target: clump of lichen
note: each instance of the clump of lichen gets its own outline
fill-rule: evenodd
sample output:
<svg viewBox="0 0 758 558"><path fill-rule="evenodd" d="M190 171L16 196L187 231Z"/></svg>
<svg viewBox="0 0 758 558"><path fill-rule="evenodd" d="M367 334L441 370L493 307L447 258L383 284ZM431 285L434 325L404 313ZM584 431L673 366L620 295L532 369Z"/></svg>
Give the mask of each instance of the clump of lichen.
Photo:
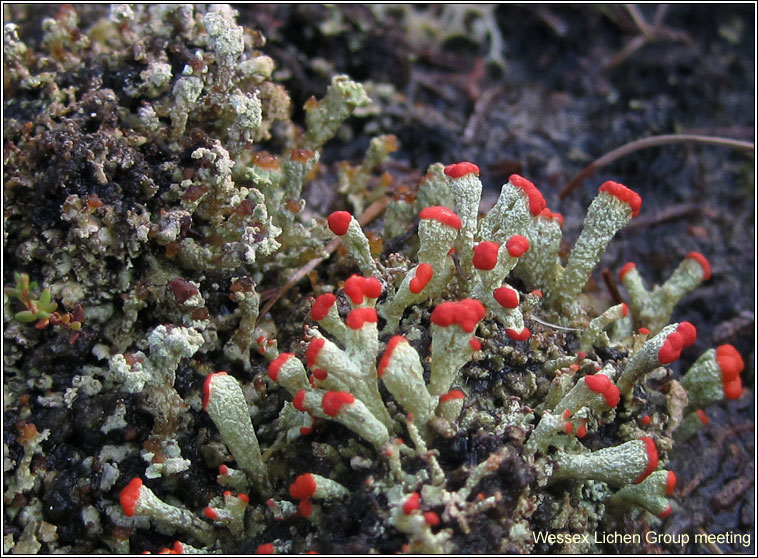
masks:
<svg viewBox="0 0 758 558"><path fill-rule="evenodd" d="M398 146L392 136L373 138L362 162L341 162L332 185L359 214L374 201L385 200L385 239L402 239L386 254L346 210L318 217L306 208L302 189L321 172L321 150L355 109L370 103L361 84L337 75L321 98L307 101L301 126L292 120L290 103L260 34L239 26L229 6L115 5L81 27L78 8L65 6L44 21L38 45L20 36L16 24L5 24L6 261L17 273L5 291L5 474L6 551L21 552L325 552L524 552L535 548L535 532L589 532L619 516L647 514L652 522L669 515L676 478L663 467L675 445L698 429L705 405L741 395L741 357L728 345L706 352L679 382L667 368L695 338L693 325L668 323L675 301L710 275L706 258L693 252L660 290L647 291L627 266L621 275L632 299L593 316L579 295L610 239L641 209L639 195L615 182L603 184L569 257L560 256L562 217L548 210L538 189L522 176L511 176L494 207L481 220L479 169L474 164L432 165L417 188L396 189L391 201L383 197L393 178L374 172ZM277 314L261 312L265 286L280 286L304 263L321 259L333 232L343 240L329 267L308 276L318 298L282 300ZM562 550L591 552L592 544Z"/></svg>
<svg viewBox="0 0 758 558"><path fill-rule="evenodd" d="M161 409L166 400L180 400L171 378L149 376L166 364L164 356L155 362L155 345L148 341L162 323L193 336L192 350L180 349L177 355L215 356L250 370L250 349L261 332L256 327L260 297L255 289L262 280L271 285L287 279L294 266L321 253L322 226L308 213L301 195L304 186L322 171L318 162L323 144L331 139L354 110L370 102L361 85L337 75L321 99L308 101L301 127L291 120L293 110L286 89L271 77L277 64L262 52L264 36L236 24L236 14L229 6L155 5L114 5L109 8L60 6L53 16L42 19L40 36L23 37L17 24L7 20L4 27L5 250L7 267L45 287L34 300L25 285L6 276L6 320L4 361L12 388L9 402L20 406L19 421L43 411L70 417L70 407L105 404L106 425L100 425L102 442L125 430L134 410L146 416L157 442L146 444L185 472L190 463L179 456L174 434L180 423ZM106 361L112 352L128 354L125 366L146 362L144 385L153 386L153 401L116 402L107 394L117 393L124 380ZM30 351L77 363L70 378L58 377L51 386L49 364L30 359ZM145 440L138 440L110 461L102 456L96 467L138 454ZM356 168L365 181L382 159L380 154ZM67 394L39 402L28 395L38 389ZM193 381L185 368L185 393ZM12 12L24 20L23 6ZM96 492L111 489L108 480ZM23 326L33 320L38 329ZM84 504L75 496L73 506ZM149 358L141 356L151 346Z"/></svg>

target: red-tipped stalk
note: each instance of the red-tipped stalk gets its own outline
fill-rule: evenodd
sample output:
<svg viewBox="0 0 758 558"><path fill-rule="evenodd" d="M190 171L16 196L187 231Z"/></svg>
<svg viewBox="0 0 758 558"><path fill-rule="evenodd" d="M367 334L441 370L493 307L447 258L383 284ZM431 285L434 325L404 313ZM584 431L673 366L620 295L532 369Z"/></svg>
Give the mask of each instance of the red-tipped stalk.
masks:
<svg viewBox="0 0 758 558"><path fill-rule="evenodd" d="M570 254L565 268L558 284L548 295L550 305L565 312L576 314L576 299L583 289L592 271L599 261L612 237L638 213L641 203L639 195L623 185L613 182L606 182L600 187L598 195L590 205L584 222L583 229Z"/></svg>
<svg viewBox="0 0 758 558"><path fill-rule="evenodd" d="M208 376L205 381L204 388L204 401L203 408L208 414L218 429L222 439L242 470L246 472L250 478L261 491L266 492L270 489L267 472L260 450L244 395L237 381L231 376L222 371Z"/></svg>
<svg viewBox="0 0 758 558"><path fill-rule="evenodd" d="M348 495L348 490L340 484L328 478L316 474L306 473L298 476L289 488L289 493L292 498L299 501L298 509L303 517L309 517L312 510L311 499L323 499L342 498Z"/></svg>
<svg viewBox="0 0 758 558"><path fill-rule="evenodd" d="M450 209L440 206L433 206L423 209L420 214L419 233L420 246L417 254L419 265L409 270L394 295L389 297L379 308L379 312L386 321L385 332L395 332L406 308L410 306L438 296L447 286L453 276L454 268L453 261L449 254L463 223L458 215Z"/></svg>
<svg viewBox="0 0 758 558"><path fill-rule="evenodd" d="M345 283L344 290L349 299L354 306L362 306L368 304L373 306L374 301L381 295L383 289L380 281L373 277L363 277L359 275L351 275Z"/></svg>
<svg viewBox="0 0 758 558"><path fill-rule="evenodd" d="M364 275L376 277L380 275L371 253L369 241L357 220L350 213L343 211L338 211L331 214L328 218L328 224L331 231L336 235L340 237L347 251L354 260Z"/></svg>
<svg viewBox="0 0 758 558"><path fill-rule="evenodd" d="M609 503L616 506L638 506L662 519L668 517L672 510L668 497L672 495L677 481L674 471L659 470L652 473L640 483L626 486L617 492L610 498Z"/></svg>
<svg viewBox="0 0 758 558"><path fill-rule="evenodd" d="M740 374L744 367L743 359L733 346L726 344L710 350L703 353L682 378L681 384L687 391L690 410L702 409L715 402L725 399L738 399L742 393L742 383Z"/></svg>
<svg viewBox="0 0 758 558"><path fill-rule="evenodd" d="M461 367L470 359L474 351L469 342L471 335L485 314L485 307L478 301L471 298L456 302L447 302L440 304L433 310L431 318L432 326L432 337L431 374L429 385L429 393L433 395L440 395L448 391L455 380Z"/></svg>
<svg viewBox="0 0 758 558"><path fill-rule="evenodd" d="M436 410L436 414L441 417L446 419L451 422L457 420L462 410L466 396L464 392L458 389L454 389L440 396L438 405Z"/></svg>
<svg viewBox="0 0 758 558"><path fill-rule="evenodd" d="M579 480L598 480L614 486L622 486L632 483L640 483L657 467L658 461L656 446L650 438L643 437L617 446L594 451L589 453L576 454L560 453L556 455L556 467L552 479L572 478Z"/></svg>
<svg viewBox="0 0 758 558"><path fill-rule="evenodd" d="M137 515L146 516L172 528L189 533L205 544L210 544L214 537L213 531L210 526L188 511L168 504L159 499L143 482L141 478L134 478L120 491L119 500L124 514L130 517Z"/></svg>
<svg viewBox="0 0 758 558"><path fill-rule="evenodd" d="M271 362L268 367L268 375L271 380L278 383L284 387L290 394L294 395L298 390L308 388L308 383L305 370L300 360L296 358L294 354L290 353L281 353L278 357Z"/></svg>
<svg viewBox="0 0 758 558"><path fill-rule="evenodd" d="M455 199L457 213L461 219L461 229L455 246L458 254L460 263L464 276L469 277L472 272L473 246L478 227L478 212L481 199L482 185L478 177L479 171L478 167L472 163L464 162L445 167L445 173L448 178L448 185Z"/></svg>
<svg viewBox="0 0 758 558"><path fill-rule="evenodd" d="M622 394L626 397L631 393L635 383L641 379L645 374L663 365L669 364L680 358L682 349L694 343L697 334L694 326L687 321L680 324L672 324L665 327L655 336L645 341L641 349L627 362L617 383Z"/></svg>
<svg viewBox="0 0 758 558"><path fill-rule="evenodd" d="M640 274L633 263L627 263L620 270L619 277L629 295L631 310L636 322L656 333L669 322L675 306L684 296L710 277L710 265L705 257L701 253L691 252L678 266L666 282L659 286L655 286L651 291L647 290Z"/></svg>
<svg viewBox="0 0 758 558"><path fill-rule="evenodd" d="M337 298L334 294L330 293L320 295L316 298L311 309L311 318L339 341L344 343L346 335L346 327L340 318L336 302Z"/></svg>
<svg viewBox="0 0 758 558"><path fill-rule="evenodd" d="M423 375L423 368L418 354L403 336L398 335L390 339L378 367L378 374L387 389L400 404L406 412L413 414L422 434L426 433L425 424L433 415L437 400L429 395Z"/></svg>

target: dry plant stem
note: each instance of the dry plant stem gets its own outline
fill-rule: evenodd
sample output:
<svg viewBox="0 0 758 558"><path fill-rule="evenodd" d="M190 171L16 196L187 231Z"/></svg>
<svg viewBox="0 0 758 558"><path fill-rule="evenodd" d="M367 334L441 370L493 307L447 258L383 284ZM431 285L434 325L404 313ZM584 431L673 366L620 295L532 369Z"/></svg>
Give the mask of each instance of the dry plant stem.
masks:
<svg viewBox="0 0 758 558"><path fill-rule="evenodd" d="M335 251L340 243L340 238L335 238L326 245L325 250L325 255L311 260L297 271L288 281L266 304L259 313L259 320L263 317L284 294L312 271ZM357 219L360 225L364 226L369 223L381 214L385 209L389 201L389 197L386 196L372 203Z"/></svg>
<svg viewBox="0 0 758 558"><path fill-rule="evenodd" d="M653 136L628 143L604 155L586 167L559 192L559 199L563 199L576 189L582 182L601 168L620 158L640 149L678 143L692 142L723 146L753 152L755 148L754 143L730 138L717 137L687 134L672 134L666 135Z"/></svg>
<svg viewBox="0 0 758 558"><path fill-rule="evenodd" d="M640 31L644 36L649 37L653 34L653 28L647 23L636 5L630 4L626 4L625 7L627 11L631 17L634 21Z"/></svg>
<svg viewBox="0 0 758 558"><path fill-rule="evenodd" d="M696 203L683 203L668 207L654 214L639 218L631 223L626 228L627 231L633 231L637 229L641 229L692 215L702 214L710 218L717 218L718 214L711 209Z"/></svg>
<svg viewBox="0 0 758 558"><path fill-rule="evenodd" d="M706 537L705 545L713 554L722 555L724 554L724 551L715 543L707 540L706 532L700 527L698 527L697 532L702 536Z"/></svg>

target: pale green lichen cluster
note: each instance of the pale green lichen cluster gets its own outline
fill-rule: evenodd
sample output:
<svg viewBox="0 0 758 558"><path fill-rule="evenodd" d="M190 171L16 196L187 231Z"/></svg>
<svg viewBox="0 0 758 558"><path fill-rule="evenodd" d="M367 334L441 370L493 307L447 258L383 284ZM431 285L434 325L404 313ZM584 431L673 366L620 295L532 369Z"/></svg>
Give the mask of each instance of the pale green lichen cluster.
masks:
<svg viewBox="0 0 758 558"><path fill-rule="evenodd" d="M330 235L323 219L314 219L302 199L305 186L321 171L321 151L347 118L371 103L362 84L335 75L323 98L306 102L303 130L289 119L289 96L273 78L275 62L261 51L263 36L240 27L230 6L116 5L83 34L74 7L43 23L43 56L26 47L13 23L4 27L4 60L8 85L35 98L20 108L38 114L30 131L11 117L6 182L7 234L18 245L17 262L36 268L46 288L30 299L28 280L6 290L6 368L5 405L31 421L28 390L45 391L36 404L65 411L81 398L117 393L122 397L99 427L106 436L126 430L133 405L150 416L150 433L106 444L82 461L84 472L99 477L97 505L82 506L81 519L100 552L145 551L141 532L172 536L185 553L228 553L240 544L271 544L279 552L314 550L330 528L329 514L359 493L379 509L375 537L404 536L400 552L455 553L455 537L472 535L475 525L494 517L503 534L498 551L531 551L537 506L552 510L551 529L566 530L575 511L582 529L596 529L608 507L661 517L671 509L667 463L678 427L690 435L695 412L736 392L723 384L724 361L711 349L677 382L666 368L691 341L683 324L668 325L675 303L707 277L702 264L687 258L662 287L647 291L634 270L624 276L631 307L617 303L595 317L582 304L582 290L611 239L637 213L628 200L603 188L589 207L581 234L564 262L559 254L562 228L534 186L516 175L503 186L495 206L480 218L481 184L475 164L432 165L413 195L394 195L383 218L386 240L406 234L419 217L418 234L400 251L377 258L362 227L352 214L327 221L351 257L336 263L361 271L340 288L322 282L310 318L262 316L258 284L286 280L303 261L320 256ZM52 433L25 422L18 425L19 462L5 457L5 514L23 530L4 538L6 552L68 551L73 547L57 544L56 526L45 519L40 491L57 473L31 464ZM82 304L85 325L96 338L79 373L64 394L53 391L52 379L36 369L23 370L23 347L39 341L23 328L55 311L54 298L70 309ZM32 182L46 175L23 149L44 144L80 158L90 177L84 187L73 190L71 172L55 176L61 211L37 228L27 223ZM361 163L342 162L333 186L358 213L384 195L391 179L374 173L398 146L391 135L373 139ZM89 62L106 72L125 65L136 69L120 87L60 88L55 75L82 72ZM499 441L484 457L450 471L440 448L490 437ZM182 479L194 473L215 483L200 505L180 488ZM488 35L494 48L500 38L481 26L482 7L468 24L458 8L444 11L452 22ZM299 474L311 474L315 492L302 499L290 484ZM87 111L99 120L94 133L81 134L79 116ZM278 521L291 522L290 536L264 540ZM648 378L669 379L667 393L647 388ZM278 155L265 152L259 143L273 139L283 146ZM604 439L601 426L614 422L619 427L613 440ZM604 447L592 451L581 439L587 434ZM188 374L201 382L180 386Z"/></svg>

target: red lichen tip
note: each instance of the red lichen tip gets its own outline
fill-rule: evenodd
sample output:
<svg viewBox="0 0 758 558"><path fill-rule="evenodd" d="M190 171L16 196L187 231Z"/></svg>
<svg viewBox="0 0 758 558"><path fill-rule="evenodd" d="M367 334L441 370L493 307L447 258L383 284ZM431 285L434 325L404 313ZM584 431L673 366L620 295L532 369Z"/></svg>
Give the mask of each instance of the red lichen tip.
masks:
<svg viewBox="0 0 758 558"><path fill-rule="evenodd" d="M357 330L363 327L367 323L377 323L378 319L376 311L374 308L356 308L350 312L346 318L345 323L350 329Z"/></svg>
<svg viewBox="0 0 758 558"><path fill-rule="evenodd" d="M606 181L599 189L600 192L604 192L610 194L629 206L632 212L632 217L636 217L638 215L642 202L641 198L637 193L625 186L619 183L611 181Z"/></svg>
<svg viewBox="0 0 758 558"><path fill-rule="evenodd" d="M306 412L307 410L304 404L305 394L306 396L306 391L301 389L296 394L293 399L293 405L298 411L302 412Z"/></svg>
<svg viewBox="0 0 758 558"><path fill-rule="evenodd" d="M466 395L461 390L455 389L447 393L440 396L440 402L445 402L453 400L464 399Z"/></svg>
<svg viewBox="0 0 758 558"><path fill-rule="evenodd" d="M293 499L302 500L311 498L317 489L315 478L311 473L305 473L298 476L289 488L289 494Z"/></svg>
<svg viewBox="0 0 758 558"><path fill-rule="evenodd" d="M516 341L525 341L530 337L531 333L528 328L524 327L519 333L515 330L507 328L506 333L509 338Z"/></svg>
<svg viewBox="0 0 758 558"><path fill-rule="evenodd" d="M737 377L736 379L729 382L723 384L723 388L724 394L727 399L734 400L739 399L742 394L742 383L741 378Z"/></svg>
<svg viewBox="0 0 758 558"><path fill-rule="evenodd" d="M722 378L722 382L726 384L737 379L744 368L744 362L741 356L735 348L729 344L724 344L716 348L716 360L721 370Z"/></svg>
<svg viewBox="0 0 758 558"><path fill-rule="evenodd" d="M380 378L383 375L392 357L392 353L393 353L395 349L400 343L407 342L406 338L401 335L396 335L391 338L388 343L384 353L377 368L377 373Z"/></svg>
<svg viewBox="0 0 758 558"><path fill-rule="evenodd" d="M456 213L447 207L439 206L433 206L422 209L419 216L422 220L427 219L432 219L440 222L455 229L460 229L462 225L460 218Z"/></svg>
<svg viewBox="0 0 758 558"><path fill-rule="evenodd" d="M204 382L204 392L202 409L206 410L208 405L210 401L211 393L211 385L214 378L220 375L227 375L226 371L220 371L215 373L214 373L207 376Z"/></svg>
<svg viewBox="0 0 758 558"><path fill-rule="evenodd" d="M674 362L680 358L683 342L680 334L674 332L667 337L658 352L658 360L660 364L669 364Z"/></svg>
<svg viewBox="0 0 758 558"><path fill-rule="evenodd" d="M298 511L302 517L310 517L312 510L312 503L310 499L304 499L299 502L298 507Z"/></svg>
<svg viewBox="0 0 758 558"><path fill-rule="evenodd" d="M650 330L649 329L644 327L640 327L637 332L643 335L647 335L650 334Z"/></svg>
<svg viewBox="0 0 758 558"><path fill-rule="evenodd" d="M267 372L270 379L276 382L278 380L278 376L282 366L291 358L295 356L294 354L290 353L282 353L269 364Z"/></svg>
<svg viewBox="0 0 758 558"><path fill-rule="evenodd" d="M444 173L451 178L458 178L474 172L478 177L480 170L478 166L469 162L461 162L455 164L447 165L444 169Z"/></svg>
<svg viewBox="0 0 758 558"><path fill-rule="evenodd" d="M611 383L609 387L603 392L603 396L605 400L607 405L611 408L615 408L620 401L620 391L616 385Z"/></svg>
<svg viewBox="0 0 758 558"><path fill-rule="evenodd" d="M520 235L513 235L508 239L506 243L506 247L510 255L515 258L522 256L525 252L529 250L530 246L528 239Z"/></svg>
<svg viewBox="0 0 758 558"><path fill-rule="evenodd" d="M339 236L343 236L347 231L353 217L348 211L335 211L328 216L328 226L333 233Z"/></svg>
<svg viewBox="0 0 758 558"><path fill-rule="evenodd" d="M311 316L314 321L319 321L326 317L330 309L336 301L336 295L329 293L323 294L317 297L311 309Z"/></svg>
<svg viewBox="0 0 758 558"><path fill-rule="evenodd" d="M579 427L576 434L577 438L584 438L587 432L586 423L582 423Z"/></svg>
<svg viewBox="0 0 758 558"><path fill-rule="evenodd" d="M340 412L343 406L351 404L355 401L355 397L350 393L343 391L330 391L323 396L322 403L322 410L328 415L335 418Z"/></svg>
<svg viewBox="0 0 758 558"><path fill-rule="evenodd" d="M127 517L132 517L136 510L136 503L139 497L140 491L143 485L142 479L138 477L135 477L128 483L126 487L122 489L119 495L119 499L122 509Z"/></svg>
<svg viewBox="0 0 758 558"><path fill-rule="evenodd" d="M229 469L227 465L222 464L222 465L219 466L219 474L222 475L227 475L229 471Z"/></svg>
<svg viewBox="0 0 758 558"><path fill-rule="evenodd" d="M710 279L711 275L711 267L709 261L699 252L694 251L689 253L686 257L686 259L693 259L702 267L703 271L703 280L706 281Z"/></svg>
<svg viewBox="0 0 758 558"><path fill-rule="evenodd" d="M650 424L652 419L651 418L649 415L644 415L641 420L642 424L644 425L648 425Z"/></svg>
<svg viewBox="0 0 758 558"><path fill-rule="evenodd" d="M490 241L485 241L478 244L474 247L473 262L474 267L480 270L487 271L492 269L496 266L499 247L498 243Z"/></svg>
<svg viewBox="0 0 758 558"><path fill-rule="evenodd" d="M410 281L409 290L414 294L419 294L426 286L432 278L434 274L432 266L427 263L421 263L416 269L415 277Z"/></svg>
<svg viewBox="0 0 758 558"><path fill-rule="evenodd" d="M320 350L324 347L325 343L325 339L319 337L314 339L310 342L306 351L306 363L309 368L313 368L317 361Z"/></svg>
<svg viewBox="0 0 758 558"><path fill-rule="evenodd" d="M479 321L484 317L486 310L482 303L474 299L465 299L457 302L444 302L438 305L433 311L431 316L431 320L433 324L443 327L447 327L454 324L460 326L466 333L472 333L475 329Z"/></svg>
<svg viewBox="0 0 758 558"><path fill-rule="evenodd" d="M622 266L619 272L619 278L620 282L624 283L624 278L628 272L635 268L636 268L636 264L633 262L628 262Z"/></svg>
<svg viewBox="0 0 758 558"><path fill-rule="evenodd" d="M634 484L639 484L653 472L657 468L658 462L658 453L654 441L648 437L641 437L640 440L643 441L646 447L646 451L648 460L648 464L646 469L638 479L634 481Z"/></svg>
<svg viewBox="0 0 758 558"><path fill-rule="evenodd" d="M362 304L365 297L376 299L382 294L382 285L380 281L373 277L365 277L355 274L348 278L345 283L344 290L345 294L349 297L353 304Z"/></svg>
<svg viewBox="0 0 758 558"><path fill-rule="evenodd" d="M695 326L689 322L685 321L679 323L676 332L682 336L684 347L689 347L696 341L697 337L697 330Z"/></svg>
<svg viewBox="0 0 758 558"><path fill-rule="evenodd" d="M204 514L207 518L215 520L218 516L217 512L216 512L212 507L208 506L204 508Z"/></svg>
<svg viewBox="0 0 758 558"><path fill-rule="evenodd" d="M469 340L469 344L471 348L475 351L477 351L481 350L481 341L475 337L473 337Z"/></svg>
<svg viewBox="0 0 758 558"><path fill-rule="evenodd" d="M537 188L532 182L517 174L513 174L509 178L510 183L524 191L528 198L530 213L536 217L546 208L546 202L540 191Z"/></svg>
<svg viewBox="0 0 758 558"><path fill-rule="evenodd" d="M256 550L256 554L275 554L275 549L273 545L273 543L266 543L258 546Z"/></svg>
<svg viewBox="0 0 758 558"><path fill-rule="evenodd" d="M562 214L554 212L552 212L549 208L545 208L539 213L539 217L558 221L559 227L563 227L564 222L564 218Z"/></svg>
<svg viewBox="0 0 758 558"><path fill-rule="evenodd" d="M610 386L611 382L609 377L602 374L591 375L585 376L585 382L588 388L594 392L600 394L604 393L608 388Z"/></svg>
<svg viewBox="0 0 758 558"><path fill-rule="evenodd" d="M668 471L666 482L666 495L672 495L674 491L677 481L676 474L672 471Z"/></svg>
<svg viewBox="0 0 758 558"><path fill-rule="evenodd" d="M404 515L409 515L415 510L419 508L420 502L420 494L417 492L413 492L404 503L402 507Z"/></svg>
<svg viewBox="0 0 758 558"><path fill-rule="evenodd" d="M709 419L707 415L704 410L700 409L696 411L696 415L702 424L706 425L709 423Z"/></svg>
<svg viewBox="0 0 758 558"><path fill-rule="evenodd" d="M518 293L512 288L505 286L501 286L493 291L493 295L495 299L502 307L510 309L516 308L519 303Z"/></svg>
<svg viewBox="0 0 758 558"><path fill-rule="evenodd" d="M622 317L626 317L628 314L628 306L626 303L622 303Z"/></svg>
<svg viewBox="0 0 758 558"><path fill-rule="evenodd" d="M620 391L611 381L608 377L602 374L586 375L585 378L585 383L594 393L602 394L608 406L612 408L616 407L620 400Z"/></svg>
<svg viewBox="0 0 758 558"><path fill-rule="evenodd" d="M321 381L325 380L328 376L328 374L326 370L322 369L318 368L320 369L315 369L313 372L313 378L314 376L317 380Z"/></svg>
<svg viewBox="0 0 758 558"><path fill-rule="evenodd" d="M668 504L665 510L658 514L659 519L664 519L669 516L672 510L672 508L671 504Z"/></svg>
<svg viewBox="0 0 758 558"><path fill-rule="evenodd" d="M434 527L440 524L440 520L439 515L433 511L428 511L423 513L424 520L429 526Z"/></svg>
<svg viewBox="0 0 758 558"><path fill-rule="evenodd" d="M665 340L658 353L658 359L660 364L669 364L679 359L683 348L691 345L696 340L697 334L695 326L688 322L681 322L673 333L669 334Z"/></svg>

